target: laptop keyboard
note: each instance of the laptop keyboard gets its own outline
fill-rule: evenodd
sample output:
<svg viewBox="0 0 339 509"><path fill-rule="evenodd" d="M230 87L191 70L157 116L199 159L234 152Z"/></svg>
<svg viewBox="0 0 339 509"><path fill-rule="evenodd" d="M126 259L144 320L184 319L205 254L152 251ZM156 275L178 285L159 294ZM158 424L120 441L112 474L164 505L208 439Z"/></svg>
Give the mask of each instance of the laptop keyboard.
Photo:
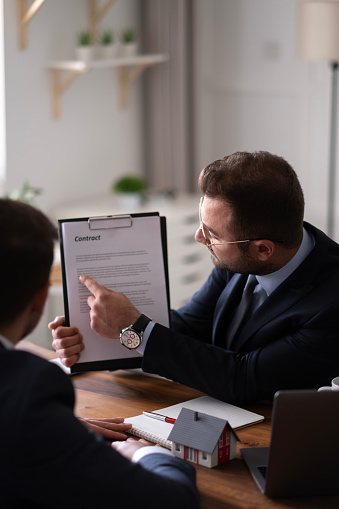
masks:
<svg viewBox="0 0 339 509"><path fill-rule="evenodd" d="M264 478L266 478L267 466L259 466L257 467L260 472Z"/></svg>

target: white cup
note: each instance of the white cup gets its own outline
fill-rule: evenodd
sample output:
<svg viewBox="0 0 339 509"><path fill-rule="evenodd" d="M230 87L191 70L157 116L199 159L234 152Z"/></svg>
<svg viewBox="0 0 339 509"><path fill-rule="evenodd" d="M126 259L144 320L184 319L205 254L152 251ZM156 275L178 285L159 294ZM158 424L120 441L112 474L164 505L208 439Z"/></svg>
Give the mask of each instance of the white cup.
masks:
<svg viewBox="0 0 339 509"><path fill-rule="evenodd" d="M339 376L333 379L332 378L331 386L327 386L321 387L317 390L320 391L339 391Z"/></svg>

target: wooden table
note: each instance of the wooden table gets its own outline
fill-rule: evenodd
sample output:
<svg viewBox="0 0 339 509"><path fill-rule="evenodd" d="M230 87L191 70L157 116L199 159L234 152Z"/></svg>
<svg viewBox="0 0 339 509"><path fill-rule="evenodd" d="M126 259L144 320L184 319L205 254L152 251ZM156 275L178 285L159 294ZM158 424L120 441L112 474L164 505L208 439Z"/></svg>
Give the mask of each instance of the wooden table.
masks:
<svg viewBox="0 0 339 509"><path fill-rule="evenodd" d="M282 508L315 509L339 509L339 496L274 499L270 499L260 493L249 472L240 457L239 449L245 447L268 446L270 441L271 413L272 409L270 402L265 402L247 407L247 409L265 416L264 422L236 431L240 440L237 457L229 462L212 469L196 465L197 477L197 483L201 498L201 509L225 509L232 508L251 509ZM146 375L137 370L126 371L121 370L113 372L94 372L72 375L72 379L76 392L77 401L75 412L80 417L129 417L139 414L144 410L153 410L178 403L188 399L201 396L200 392L177 383ZM51 358L56 355L52 352L23 341L19 348L31 351L44 357Z"/></svg>

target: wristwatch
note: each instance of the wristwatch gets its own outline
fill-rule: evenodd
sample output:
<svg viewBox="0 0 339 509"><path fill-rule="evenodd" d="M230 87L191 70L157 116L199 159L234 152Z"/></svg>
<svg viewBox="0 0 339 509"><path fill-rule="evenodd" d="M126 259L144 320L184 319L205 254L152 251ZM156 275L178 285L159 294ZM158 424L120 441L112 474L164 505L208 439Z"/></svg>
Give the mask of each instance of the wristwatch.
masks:
<svg viewBox="0 0 339 509"><path fill-rule="evenodd" d="M141 316L137 319L135 323L126 328L123 329L120 334L120 340L121 344L130 350L134 350L139 347L142 341L142 337L145 330L148 324L152 319L146 315L141 314Z"/></svg>

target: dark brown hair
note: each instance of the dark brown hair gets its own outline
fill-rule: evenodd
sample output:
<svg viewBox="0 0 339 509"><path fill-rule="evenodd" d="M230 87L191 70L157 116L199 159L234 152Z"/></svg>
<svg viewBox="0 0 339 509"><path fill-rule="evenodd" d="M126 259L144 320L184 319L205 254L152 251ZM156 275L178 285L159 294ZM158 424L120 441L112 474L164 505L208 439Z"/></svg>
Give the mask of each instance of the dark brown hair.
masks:
<svg viewBox="0 0 339 509"><path fill-rule="evenodd" d="M38 289L42 288L48 281L53 258L54 242L57 238L57 229L44 214L33 207L25 203L8 199L0 199L0 252L1 262L0 267L1 281L0 304L0 325L7 325L22 313Z"/></svg>
<svg viewBox="0 0 339 509"><path fill-rule="evenodd" d="M294 247L300 239L302 230L304 210L304 196L297 175L291 166L281 157L263 151L253 152L238 152L215 161L203 169L199 177L199 185L203 194L212 198L220 198L226 201L232 208L231 227L239 240L249 238L259 238L283 240L283 246L287 248Z"/></svg>

